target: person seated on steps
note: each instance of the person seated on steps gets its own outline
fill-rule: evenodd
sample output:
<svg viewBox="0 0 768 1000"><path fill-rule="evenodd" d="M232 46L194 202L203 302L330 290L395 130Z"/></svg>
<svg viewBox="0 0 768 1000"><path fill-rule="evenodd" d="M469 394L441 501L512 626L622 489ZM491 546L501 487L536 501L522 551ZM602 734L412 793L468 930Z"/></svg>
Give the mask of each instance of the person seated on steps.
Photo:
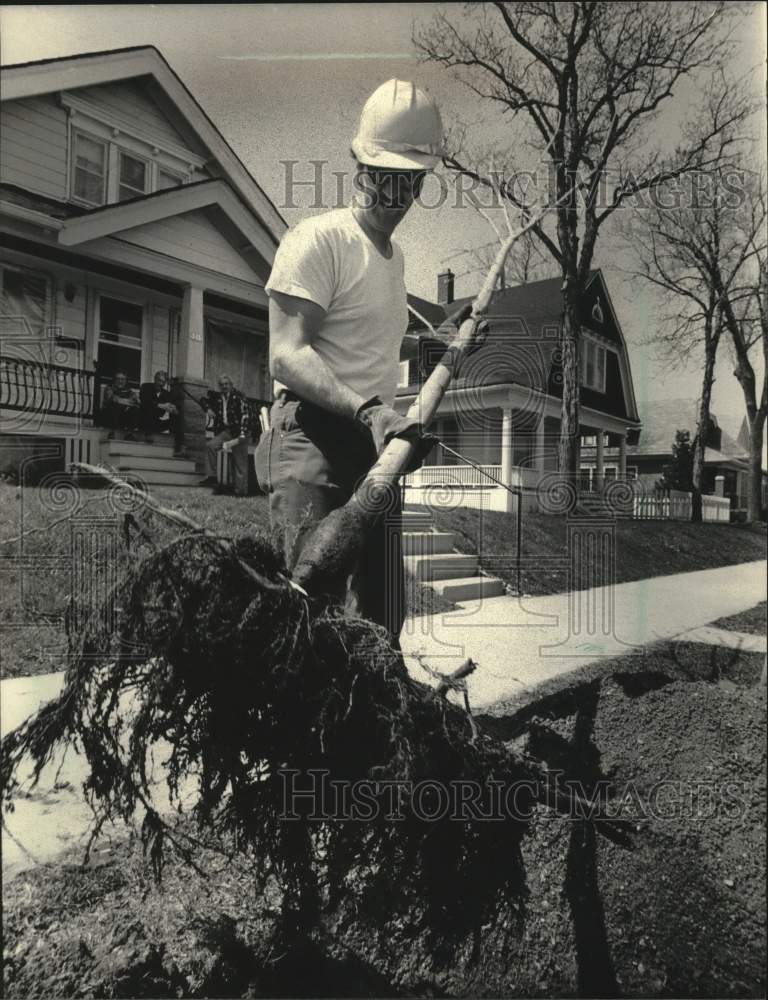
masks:
<svg viewBox="0 0 768 1000"><path fill-rule="evenodd" d="M226 447L232 460L235 495L248 496L248 435L250 423L250 415L248 403L244 396L235 388L229 375L221 375L218 380L219 392L218 397L206 396L200 400L201 406L213 413L213 438L207 442L207 475L200 485L217 486L217 453Z"/></svg>
<svg viewBox="0 0 768 1000"><path fill-rule="evenodd" d="M125 431L125 440L130 441L135 440L133 432L137 428L139 420L139 399L135 389L129 387L126 373L118 370L113 377L112 384L105 389L101 407L101 423L109 429L107 440L113 440L117 431Z"/></svg>
<svg viewBox="0 0 768 1000"><path fill-rule="evenodd" d="M183 409L178 390L169 383L167 372L160 370L155 373L153 381L141 384L140 391L141 425L146 443L153 443L153 433L168 433L172 436L174 445L174 457L185 457L184 442Z"/></svg>

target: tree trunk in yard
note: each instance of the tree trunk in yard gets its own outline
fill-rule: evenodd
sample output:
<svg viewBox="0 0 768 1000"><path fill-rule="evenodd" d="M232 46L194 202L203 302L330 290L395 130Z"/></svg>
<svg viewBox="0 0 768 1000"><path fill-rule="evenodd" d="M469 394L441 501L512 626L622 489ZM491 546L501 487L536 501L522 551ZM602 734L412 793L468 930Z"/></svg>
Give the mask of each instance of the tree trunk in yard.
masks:
<svg viewBox="0 0 768 1000"><path fill-rule="evenodd" d="M754 419L749 421L750 445L748 495L748 521L759 521L762 511L762 456L766 415L761 409L755 413Z"/></svg>
<svg viewBox="0 0 768 1000"><path fill-rule="evenodd" d="M578 490L579 416L579 347L580 337L579 292L575 282L565 279L564 306L561 339L562 365L562 380L561 429L558 454L558 467L560 474L565 476Z"/></svg>
<svg viewBox="0 0 768 1000"><path fill-rule="evenodd" d="M692 476L692 505L691 522L701 523L703 518L702 486L706 445L710 421L710 409L716 354L719 337L719 328L713 337L711 318L705 319L705 361L697 425L697 432L694 444Z"/></svg>

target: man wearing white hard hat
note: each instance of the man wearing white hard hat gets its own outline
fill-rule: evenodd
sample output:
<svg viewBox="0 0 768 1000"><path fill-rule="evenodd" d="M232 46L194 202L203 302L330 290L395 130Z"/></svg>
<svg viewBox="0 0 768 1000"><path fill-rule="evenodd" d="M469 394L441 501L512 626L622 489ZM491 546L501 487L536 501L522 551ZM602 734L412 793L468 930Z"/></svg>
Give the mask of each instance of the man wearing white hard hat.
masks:
<svg viewBox="0 0 768 1000"><path fill-rule="evenodd" d="M418 424L393 410L401 341L409 324L402 252L391 236L417 198L426 175L440 160L443 132L439 110L431 97L411 83L392 79L378 88L366 102L351 149L356 162L356 194L350 206L304 220L288 232L279 247L266 289L270 299L270 367L277 390L268 433L262 436L256 458L259 481L269 495L272 524L283 532L287 565L292 568L307 532L330 511L344 505L392 436L412 437L420 443L421 458L428 445ZM332 597L349 603L351 610L386 627L396 641L404 619L403 564L399 544L392 544L393 526L399 524L399 501L392 497L393 507L369 539L359 569L350 580L337 580ZM456 325L469 315L469 307L450 319Z"/></svg>

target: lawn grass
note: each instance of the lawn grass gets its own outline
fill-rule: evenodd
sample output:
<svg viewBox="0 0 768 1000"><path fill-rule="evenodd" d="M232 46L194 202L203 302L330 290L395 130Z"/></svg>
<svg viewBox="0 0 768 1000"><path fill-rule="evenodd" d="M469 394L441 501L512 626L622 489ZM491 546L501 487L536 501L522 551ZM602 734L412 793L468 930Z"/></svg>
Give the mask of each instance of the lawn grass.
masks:
<svg viewBox="0 0 768 1000"><path fill-rule="evenodd" d="M89 582L95 587L108 587L111 575L133 557L124 537L125 508L119 496L107 490L77 488L62 478L58 489L23 488L0 481L0 672L3 677L24 676L64 669L67 642L62 619L78 574L77 568L87 564ZM228 537L258 534L271 536L267 497L214 496L208 488L154 487L151 493L159 502L182 513L210 531ZM414 615L428 614L451 608L452 604L408 576L405 584L408 613ZM111 555L100 566L98 558L100 551ZM24 532L22 541L10 541Z"/></svg>
<svg viewBox="0 0 768 1000"><path fill-rule="evenodd" d="M615 582L619 583L658 576L711 568L766 558L766 528L764 524L752 526L656 521L618 520L612 523L615 531ZM572 580L567 567L567 517L525 513L522 527L522 589L524 594L537 595L553 594L609 581L593 579L591 566L580 565ZM479 555L482 569L499 577L516 591L516 519L510 514L461 508L446 510L436 508L431 512L438 530L453 532L456 546L461 552Z"/></svg>
<svg viewBox="0 0 768 1000"><path fill-rule="evenodd" d="M21 488L0 481L0 541L16 538L22 532L31 532L22 540L0 547L0 671L5 678L63 669L66 646L62 617L72 589L73 567L77 562L72 540L78 532L91 539L97 532L114 540L114 565L131 557L123 541L124 508L112 492L99 490ZM696 525L678 522L616 521L616 583L766 558L766 526ZM432 511L437 528L453 532L458 550L479 555L483 570L498 576L515 589L515 521L509 514L462 509ZM232 537L270 531L267 497L238 498L212 495L209 489L158 487L151 491L157 500L185 514L212 532ZM523 592L534 595L556 593L583 585L579 576L572 582L562 564L567 552L567 519L528 513L523 520ZM453 606L431 590L407 577L407 613L418 616L448 610ZM105 567L89 571L95 582L109 580Z"/></svg>

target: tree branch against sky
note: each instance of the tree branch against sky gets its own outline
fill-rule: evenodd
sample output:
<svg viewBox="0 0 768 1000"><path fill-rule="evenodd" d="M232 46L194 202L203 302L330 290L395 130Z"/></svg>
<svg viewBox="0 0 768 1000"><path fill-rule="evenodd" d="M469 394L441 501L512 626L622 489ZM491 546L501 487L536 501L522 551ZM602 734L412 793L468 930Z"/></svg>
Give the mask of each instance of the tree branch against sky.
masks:
<svg viewBox="0 0 768 1000"><path fill-rule="evenodd" d="M479 185L489 184L489 172L503 164L502 194L512 205L525 214L527 201L514 180L528 144L545 168L540 179L553 201L578 187L577 193L532 231L559 267L563 280L564 310L562 328L563 388L558 465L562 473L575 476L578 468L580 302L591 271L599 233L609 218L630 201L681 179L706 165L709 153L717 154L717 137L735 124L724 105L710 128L697 135L689 128L670 149L655 133L663 109L681 89L704 86L732 53L731 32L744 11L728 3L663 3L517 2L467 5L438 12L428 24L416 28L414 42L424 58L456 72L479 99L499 110L499 139L493 150L472 147L466 142L449 150L444 161L450 171Z"/></svg>
<svg viewBox="0 0 768 1000"><path fill-rule="evenodd" d="M714 135L718 121L725 117L735 123L719 132L709 151L703 152L688 204L666 204L663 198L646 207L636 206L622 228L626 249L634 263L631 273L658 290L659 320L646 340L659 346L661 355L673 364L693 359L702 361L702 377L693 450L693 489L692 520L702 519L702 496L705 450L711 422L710 411L718 349L724 327L724 297L743 298L738 288L756 254L740 231L746 193L744 162L750 148L742 129L754 109L740 88L731 86L721 72L713 77L700 118L690 128L697 135Z"/></svg>
<svg viewBox="0 0 768 1000"><path fill-rule="evenodd" d="M749 473L748 518L755 521L760 517L762 505L762 456L768 405L768 263L767 242L768 206L764 170L752 174L746 187L746 195L734 222L734 242L744 262L736 277L732 278L728 267L720 268L716 276L718 292L721 296L724 323L730 335L736 360L735 375L741 386L744 397L749 435ZM758 385L757 365L762 366L762 384Z"/></svg>

